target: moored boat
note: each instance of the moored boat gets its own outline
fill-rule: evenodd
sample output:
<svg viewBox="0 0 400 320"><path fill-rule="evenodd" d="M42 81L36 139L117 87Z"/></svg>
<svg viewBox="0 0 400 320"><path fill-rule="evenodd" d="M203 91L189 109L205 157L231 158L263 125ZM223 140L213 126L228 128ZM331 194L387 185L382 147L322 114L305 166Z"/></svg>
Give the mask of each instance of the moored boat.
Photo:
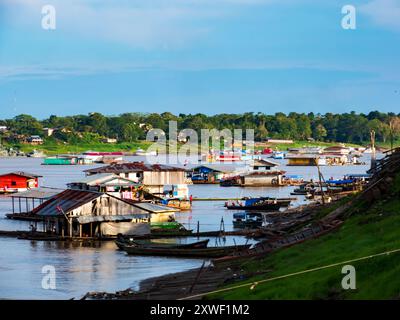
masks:
<svg viewBox="0 0 400 320"><path fill-rule="evenodd" d="M135 246L131 246L127 245L123 246L123 250L129 254L134 255L166 256L189 257L208 257L212 258L221 257L245 250L249 249L251 245L242 245L232 246L218 247L196 248L185 249L179 248L162 248Z"/></svg>
<svg viewBox="0 0 400 320"><path fill-rule="evenodd" d="M260 197L258 198L250 198L238 201L226 202L224 206L228 209L233 210L249 210L270 211L278 211L281 207L285 207L289 205L292 199L275 199L267 197Z"/></svg>
<svg viewBox="0 0 400 320"><path fill-rule="evenodd" d="M175 243L155 242L144 240L139 240L131 238L126 238L122 236L118 238L115 242L119 249L123 250L124 246L133 246L147 248L153 248L176 249L185 249L202 248L206 248L208 244L209 239L187 244Z"/></svg>
<svg viewBox="0 0 400 320"><path fill-rule="evenodd" d="M233 227L236 228L251 228L258 227L262 226L263 221L263 217L261 213L257 212L242 212L238 213L233 214Z"/></svg>

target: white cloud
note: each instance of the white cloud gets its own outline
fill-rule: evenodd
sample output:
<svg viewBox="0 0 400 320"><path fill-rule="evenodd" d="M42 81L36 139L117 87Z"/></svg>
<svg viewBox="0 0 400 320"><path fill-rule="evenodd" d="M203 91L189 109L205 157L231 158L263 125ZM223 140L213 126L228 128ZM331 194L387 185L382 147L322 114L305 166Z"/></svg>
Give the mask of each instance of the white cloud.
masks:
<svg viewBox="0 0 400 320"><path fill-rule="evenodd" d="M396 31L400 31L400 0L373 0L365 5L361 6L360 11L371 18L374 23L383 27L389 28Z"/></svg>
<svg viewBox="0 0 400 320"><path fill-rule="evenodd" d="M253 6L280 2L276 0L130 0L111 1L106 0L0 0L0 1L8 10L9 21L18 26L35 27L40 26L40 17L41 7L46 4L51 4L55 6L57 14L57 31L65 32L77 36L100 39L112 43L120 43L134 47L149 49L154 48L164 48L184 46L188 41L193 41L208 34L212 28L206 23L211 19L217 19L239 13L241 8L245 6Z"/></svg>

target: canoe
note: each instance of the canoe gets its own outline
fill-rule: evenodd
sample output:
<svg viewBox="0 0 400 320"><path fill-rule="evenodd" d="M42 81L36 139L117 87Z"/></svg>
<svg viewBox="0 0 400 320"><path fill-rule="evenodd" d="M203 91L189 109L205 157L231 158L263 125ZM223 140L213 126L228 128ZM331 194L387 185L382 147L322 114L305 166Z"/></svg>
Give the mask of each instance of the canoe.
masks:
<svg viewBox="0 0 400 320"><path fill-rule="evenodd" d="M147 248L152 248L175 249L183 249L202 248L206 248L208 244L209 240L209 239L192 243L185 244L167 243L154 242L139 240L119 239L115 241L117 242L116 243L119 248L123 250L125 245L126 246L133 246Z"/></svg>
<svg viewBox="0 0 400 320"><path fill-rule="evenodd" d="M262 203L250 205L242 205L238 204L230 205L226 205L225 207L230 210L249 210L268 211L278 211L283 205L279 203L264 202Z"/></svg>
<svg viewBox="0 0 400 320"><path fill-rule="evenodd" d="M209 257L214 258L221 257L238 252L249 249L251 245L228 246L224 247L193 248L191 249L169 248L159 248L149 247L131 246L127 245L123 247L123 250L132 255L139 255L162 256L190 257Z"/></svg>

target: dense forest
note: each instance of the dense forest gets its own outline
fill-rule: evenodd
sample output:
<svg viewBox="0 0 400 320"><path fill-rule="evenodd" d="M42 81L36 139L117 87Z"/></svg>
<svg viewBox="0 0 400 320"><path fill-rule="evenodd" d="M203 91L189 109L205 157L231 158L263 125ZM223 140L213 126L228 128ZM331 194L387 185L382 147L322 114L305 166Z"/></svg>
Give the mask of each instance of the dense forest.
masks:
<svg viewBox="0 0 400 320"><path fill-rule="evenodd" d="M219 129L247 129L251 128L255 130L255 137L257 141L262 141L269 137L299 140L313 139L326 142L361 143L369 141L371 129L376 132L376 141L387 142L393 137L397 141L400 137L400 115L393 113L383 113L374 111L367 114L358 114L354 112L340 114L288 113L290 114L279 113L268 115L263 113L225 114L210 115L200 114L183 114L175 115L168 112L160 114L156 113L127 113L116 116L106 116L99 113L61 117L53 115L46 119L39 120L29 115L22 114L10 119L0 120L0 125L8 128L6 138L12 140L15 135L43 135L43 128L57 128L52 137L46 138L69 143L89 142L102 137L115 138L122 142L131 142L145 139L147 131L151 128L162 128L167 134L169 121L173 120L177 121L179 129L189 128L197 130L214 128Z"/></svg>

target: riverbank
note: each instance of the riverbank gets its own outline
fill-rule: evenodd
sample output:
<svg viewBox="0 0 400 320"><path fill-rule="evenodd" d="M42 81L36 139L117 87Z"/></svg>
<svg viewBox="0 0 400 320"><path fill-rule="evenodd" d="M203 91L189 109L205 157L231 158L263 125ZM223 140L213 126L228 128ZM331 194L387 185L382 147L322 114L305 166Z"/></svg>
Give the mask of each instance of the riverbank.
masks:
<svg viewBox="0 0 400 320"><path fill-rule="evenodd" d="M139 141L131 143L127 142L111 144L112 143L102 143L98 142L88 143L70 144L66 144L51 142L45 142L41 145L18 144L12 145L5 144L3 147L17 149L25 153L29 153L35 150L40 151L49 156L53 155L64 154L78 154L90 150L102 152L124 152L130 154L134 153L136 150L141 149L146 150L151 144L151 142L143 141Z"/></svg>
<svg viewBox="0 0 400 320"><path fill-rule="evenodd" d="M318 206L314 208L313 220L302 221L296 218L296 224L285 230L279 230L278 244L291 237L297 238L298 242L279 247L274 245L261 256L245 256L241 259L226 259L225 263L218 262L204 270L202 268L146 280L141 282L139 291L129 290L109 295L101 293L102 299L150 299L154 298L175 299L277 299L399 299L400 280L397 275L400 271L400 241L398 234L400 221L400 149L396 155L386 158L378 165L378 171L365 190L360 194L348 197L326 206ZM334 228L324 234L307 238L298 237L298 231L308 225L325 223L328 221L342 221L338 228ZM352 290L344 289L342 282L347 273L341 268L346 265L354 266L356 283ZM277 242L276 233L266 242L270 244ZM95 293L85 297L100 298Z"/></svg>
<svg viewBox="0 0 400 320"><path fill-rule="evenodd" d="M28 153L34 150L41 151L47 155L70 154L76 154L91 150L102 152L118 152L133 153L139 149L147 150L148 148L153 142L142 140L134 142L107 143L95 142L88 143L66 144L60 142L46 141L41 145L19 144L4 144L3 147L17 149L25 153ZM262 150L267 147L284 151L290 148L315 147L329 147L339 145L339 142L322 142L314 141L316 142L304 141L295 141L291 144L285 144L279 143L275 144L267 143L256 143L255 150ZM378 143L377 147L386 149L390 148L390 143ZM344 144L349 147L361 147L361 145L353 144ZM395 145L399 145L400 141L396 141Z"/></svg>

